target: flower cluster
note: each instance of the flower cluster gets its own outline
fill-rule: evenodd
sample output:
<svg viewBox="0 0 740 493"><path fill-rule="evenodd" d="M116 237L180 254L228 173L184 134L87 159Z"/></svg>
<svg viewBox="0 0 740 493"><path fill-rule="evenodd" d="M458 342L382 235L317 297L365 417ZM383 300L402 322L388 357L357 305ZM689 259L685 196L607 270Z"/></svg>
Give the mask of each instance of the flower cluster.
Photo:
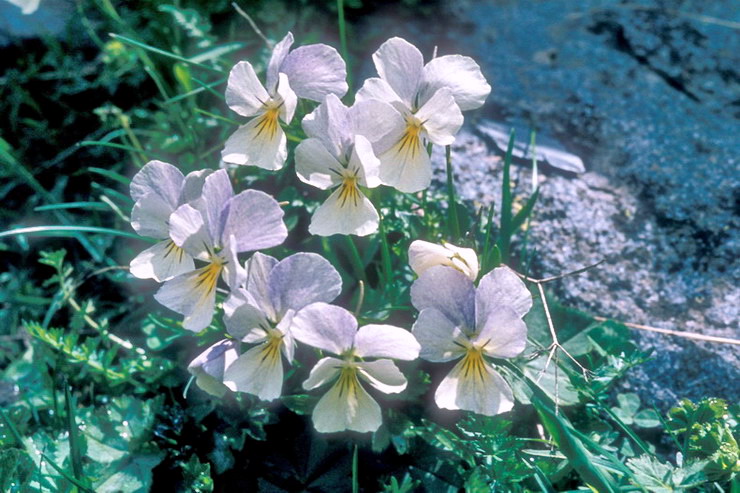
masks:
<svg viewBox="0 0 740 493"><path fill-rule="evenodd" d="M313 348L318 360L301 386L308 391L328 386L313 410L313 423L319 432L376 431L382 422L381 408L365 386L383 393L400 393L408 381L395 362L420 358L433 362L460 360L438 386L434 398L440 408L468 410L489 415L507 411L514 405L512 391L489 358L511 358L521 353L526 343L526 327L521 319L532 305L530 294L516 274L502 266L484 275L476 288L480 268L474 250L416 240L409 247L409 264L418 276L411 289L412 304L420 313L411 330L387 324L360 325L355 315L333 303L342 292L342 279L331 263L316 253L298 252L280 260L259 251L281 245L288 235L280 204L271 196L258 190L235 191L227 169L195 171L185 176L174 165L152 160L131 180L132 226L139 234L159 241L131 260L131 274L162 283L154 299L183 316L182 327L197 333L211 325L216 309L220 281L227 289L222 304L225 336L196 357L188 367L200 388L217 397L229 392L244 392L269 402L283 395L286 365L294 365L298 344ZM227 106L248 120L227 139L221 156L224 163L278 170L285 165L288 154L285 126L292 122L300 98L318 103L300 122L307 137L295 147L295 170L299 181L330 193L312 215L308 231L315 235L370 235L378 231L380 216L367 191L382 185L413 193L428 187L432 178L428 146L451 144L463 122L462 111L480 107L491 90L473 59L457 55L435 57L425 65L421 54L413 45L397 37L387 41L372 55L379 77L366 80L349 108L340 99L347 91L345 63L334 49L321 43L292 49L293 38L290 32L274 49L262 84L253 65L243 60L230 71L226 92ZM238 255L253 252L244 262Z"/></svg>

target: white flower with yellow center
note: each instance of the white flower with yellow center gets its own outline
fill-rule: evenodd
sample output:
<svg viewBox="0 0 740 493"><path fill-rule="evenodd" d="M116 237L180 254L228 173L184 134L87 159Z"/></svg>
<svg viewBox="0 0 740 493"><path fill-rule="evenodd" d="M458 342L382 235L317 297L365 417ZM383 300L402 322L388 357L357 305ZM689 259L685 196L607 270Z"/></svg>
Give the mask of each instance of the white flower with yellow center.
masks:
<svg viewBox="0 0 740 493"><path fill-rule="evenodd" d="M196 384L203 390L208 393L217 397L221 397L229 390L223 382L224 371L238 358L237 341L224 339L212 345L192 361L188 366L188 370L196 379Z"/></svg>
<svg viewBox="0 0 740 493"><path fill-rule="evenodd" d="M435 401L440 408L466 410L486 415L493 415L511 410L514 403L512 390L487 358L512 358L521 353L526 345L527 328L522 319L532 306L532 296L522 282L508 267L500 267L483 276L477 289L471 280L458 270L444 266L436 266L428 269L413 283L411 290L412 303L420 312L412 331L421 345L420 357L433 362L459 361L442 381L435 392Z"/></svg>
<svg viewBox="0 0 740 493"><path fill-rule="evenodd" d="M135 202L131 215L131 227L140 235L162 240L143 251L130 262L130 272L136 277L142 279L154 279L160 283L180 274L195 269L192 257L174 243L169 237L169 216L179 206L200 196L204 179L211 170L202 170L193 172L184 177L180 171L173 165L159 161L150 161L133 177L130 186L130 195Z"/></svg>
<svg viewBox="0 0 740 493"><path fill-rule="evenodd" d="M452 267L463 273L472 281L476 281L479 271L479 265L477 256L474 250L460 247L444 242L440 245L420 240L416 240L409 246L409 263L413 271L420 277L427 269L437 265L443 265Z"/></svg>
<svg viewBox="0 0 740 493"><path fill-rule="evenodd" d="M401 38L390 38L374 53L373 58L379 77L367 79L355 98L358 102L374 99L392 104L402 117L400 126L396 124L396 120L387 124L394 126L388 136L376 145L380 162L380 178L382 182L404 192L414 192L427 188L431 182L431 162L426 148L427 142L439 145L451 145L463 121L462 111L482 106L491 89L482 74L479 67L471 58L458 55L449 55L435 58L425 65L420 50Z"/></svg>
<svg viewBox="0 0 740 493"><path fill-rule="evenodd" d="M347 91L345 63L334 49L324 44L316 44L303 46L291 51L293 36L289 32L284 39L275 46L267 70L265 87L259 80L252 65L244 60L232 68L227 82L226 101L229 107L240 115L252 118L229 137L222 152L223 162L244 165L253 165L270 170L281 169L287 157L286 137L279 120L287 124L293 119L298 97L320 102L326 94L344 95Z"/></svg>
<svg viewBox="0 0 740 493"><path fill-rule="evenodd" d="M366 101L347 109L335 95L329 95L316 110L304 118L303 126L309 138L301 142L295 150L296 171L300 180L323 190L332 188L336 189L313 214L308 232L316 235L327 236L334 234L354 234L360 236L371 234L378 229L379 216L374 206L359 187L373 188L379 185L379 162L373 151L372 144L384 136L388 129L383 125L398 115L389 104L378 101Z"/></svg>
<svg viewBox="0 0 740 493"><path fill-rule="evenodd" d="M292 333L298 341L339 356L321 358L311 371L309 377L303 384L304 389L310 390L334 381L333 385L317 404L311 417L317 431L327 433L351 430L362 432L376 431L382 423L381 411L378 404L363 387L359 380L363 380L383 393L400 393L407 387L407 380L391 359L414 360L419 356L419 344L410 332L398 327L387 325L367 325L359 328L355 317L345 309L324 303L314 303L299 310L292 320ZM380 358L371 361L367 358Z"/></svg>
<svg viewBox="0 0 740 493"><path fill-rule="evenodd" d="M297 253L280 261L257 252L245 264L247 274L245 283L233 292L224 304L226 327L230 334L243 342L255 345L239 357L224 373L223 382L230 390L251 393L263 400L272 400L280 397L283 381L282 353L289 363L293 361L294 347L291 325L294 313L310 303L332 301L341 293L342 279L329 262L319 255L311 253Z"/></svg>
<svg viewBox="0 0 740 493"><path fill-rule="evenodd" d="M207 327L212 319L217 283L221 276L230 287L237 287L243 280L245 274L237 259L237 253L272 247L282 243L287 235L287 229L282 220L283 212L278 204L270 195L254 190L246 190L235 196L226 170L215 171L205 179L201 196L197 199L181 206L169 217L170 237L175 244L196 259L206 262L205 266L177 276L167 281L155 295L155 299L165 306L185 316L183 326L187 329L197 332Z"/></svg>

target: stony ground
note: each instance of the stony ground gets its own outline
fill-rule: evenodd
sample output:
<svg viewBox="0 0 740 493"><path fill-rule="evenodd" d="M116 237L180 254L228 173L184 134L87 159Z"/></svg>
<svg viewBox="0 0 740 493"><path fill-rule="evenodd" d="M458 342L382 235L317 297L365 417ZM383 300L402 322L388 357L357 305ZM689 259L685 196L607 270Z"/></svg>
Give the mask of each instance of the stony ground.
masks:
<svg viewBox="0 0 740 493"><path fill-rule="evenodd" d="M447 7L462 25L459 50L478 59L493 88L487 110L472 121L455 145L453 157L463 197L478 203L499 202L501 161L491 127L500 124L536 130L562 150L582 158L585 173L564 172L546 165L541 168L541 195L530 240L541 247L534 268L543 276L554 275L605 259L607 263L581 276L560 281L551 288L571 305L623 321L740 339L739 234L740 183L737 93L740 87L738 19L727 19L732 2L674 2L666 9L658 1L637 5L606 1L592 9L593 2L558 0L544 2L523 0L515 2L451 2ZM654 347L654 359L633 372L623 386L641 393L644 401L665 408L681 397L696 398L713 395L740 401L740 347L698 342L663 335L635 332L635 336L644 348ZM520 191L527 194L532 184L529 168L523 164L517 173ZM443 179L443 168L438 160L438 178ZM520 134L524 146L530 136Z"/></svg>

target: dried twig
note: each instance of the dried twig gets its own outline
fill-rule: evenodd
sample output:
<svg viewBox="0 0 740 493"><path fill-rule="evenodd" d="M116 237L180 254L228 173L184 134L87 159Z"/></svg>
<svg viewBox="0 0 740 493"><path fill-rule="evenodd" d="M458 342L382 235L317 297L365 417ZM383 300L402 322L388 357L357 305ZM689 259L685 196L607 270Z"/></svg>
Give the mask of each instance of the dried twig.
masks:
<svg viewBox="0 0 740 493"><path fill-rule="evenodd" d="M242 9L239 6L236 2L232 2L233 7L241 16L245 18L255 32L265 43L270 50L274 47L272 42L266 37L258 27L252 18Z"/></svg>
<svg viewBox="0 0 740 493"><path fill-rule="evenodd" d="M691 339L703 341L735 345L740 345L740 340L736 339L714 336L705 335L697 333L684 331L679 331L654 327L626 322L617 321L617 322L630 328L646 331L670 335ZM598 316L594 316L593 318L598 321L603 322L610 320L609 318Z"/></svg>

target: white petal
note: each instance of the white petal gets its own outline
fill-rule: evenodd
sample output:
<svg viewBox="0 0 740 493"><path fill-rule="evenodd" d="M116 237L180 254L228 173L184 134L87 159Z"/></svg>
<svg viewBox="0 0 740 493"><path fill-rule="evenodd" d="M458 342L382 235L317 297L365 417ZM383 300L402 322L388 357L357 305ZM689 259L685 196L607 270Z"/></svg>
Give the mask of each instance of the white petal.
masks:
<svg viewBox="0 0 740 493"><path fill-rule="evenodd" d="M216 246L225 246L225 242L228 238L228 234L223 236L224 229L223 224L223 212L230 200L234 195L233 187L227 171L224 169L219 169L205 178L200 199L192 203L201 213L205 222L210 235Z"/></svg>
<svg viewBox="0 0 740 493"><path fill-rule="evenodd" d="M209 234L201 212L197 210L188 204L184 204L177 209L170 217L170 237L174 243L191 256L203 260L207 260L210 254L215 248L214 243Z"/></svg>
<svg viewBox="0 0 740 493"><path fill-rule="evenodd" d="M168 223L170 215L174 210L168 202L160 196L152 193L142 197L134 204L131 214L131 226L139 235L159 239L167 238L169 234Z"/></svg>
<svg viewBox="0 0 740 493"><path fill-rule="evenodd" d="M223 161L233 164L246 165L254 165L269 170L277 170L282 168L287 157L286 137L277 119L270 119L265 112L251 120L246 124L239 127L227 140L221 154Z"/></svg>
<svg viewBox="0 0 740 493"><path fill-rule="evenodd" d="M412 269L419 276L424 272L430 268L437 265L442 265L452 267L458 270L467 276L471 281L475 281L479 271L477 256L474 250L466 248L460 248L448 243L441 245L420 240L416 240L409 246L409 263Z"/></svg>
<svg viewBox="0 0 740 493"><path fill-rule="evenodd" d="M232 198L228 203L228 210L224 222L223 236L232 235L236 238L236 252L254 251L275 246L281 244L287 236L287 229L283 221L284 212L276 200L271 196L263 192L255 190L245 190Z"/></svg>
<svg viewBox="0 0 740 493"><path fill-rule="evenodd" d="M194 332L198 332L207 327L212 319L215 303L215 295L217 282L220 275L220 269L216 269L212 264L188 273L182 274L167 281L163 284L154 296L157 301L166 307L185 316L183 323L183 327Z"/></svg>
<svg viewBox="0 0 740 493"><path fill-rule="evenodd" d="M379 216L373 204L358 189L355 195L346 194L340 185L313 214L309 228L309 232L314 235L327 236L334 234L354 234L358 236L365 236L376 231L379 224Z"/></svg>
<svg viewBox="0 0 740 493"><path fill-rule="evenodd" d="M415 116L424 123L423 127L430 141L438 145L449 145L453 143L456 135L463 123L464 119L462 113L450 93L447 89L443 88L435 92L432 96L419 110Z"/></svg>
<svg viewBox="0 0 740 493"><path fill-rule="evenodd" d="M192 257L182 249L176 246L172 240L168 239L158 243L142 252L133 259L130 264L130 270L131 274L138 278L143 279L152 278L159 282L162 282L180 274L194 270L194 263Z"/></svg>
<svg viewBox="0 0 740 493"><path fill-rule="evenodd" d="M459 55L448 55L433 59L423 68L421 99L426 102L439 88L445 87L450 90L458 106L464 111L481 107L490 93L491 88L484 78L478 65L474 60L468 57Z"/></svg>
<svg viewBox="0 0 740 493"><path fill-rule="evenodd" d="M364 389L359 382L356 375L341 375L339 379L324 396L320 399L315 408L312 416L315 429L320 432L327 433L349 430L361 432L371 432L377 430L382 423L381 410L377 403Z"/></svg>
<svg viewBox="0 0 740 493"><path fill-rule="evenodd" d="M434 308L440 311L449 320L462 329L475 329L475 288L473 283L463 274L455 269L444 266L435 266L424 272L413 284L411 288L411 297L412 303L417 310L423 310L427 308Z"/></svg>
<svg viewBox="0 0 740 493"><path fill-rule="evenodd" d="M391 360L385 359L375 361L358 363L359 373L360 377L370 383L373 387L386 394L399 393L403 391L407 386L407 381L405 377L398 368Z"/></svg>
<svg viewBox="0 0 740 493"><path fill-rule="evenodd" d="M289 53L280 67L280 71L287 75L294 90L299 97L319 102L328 94L334 94L342 98L348 89L346 81L346 64L337 51L333 48L324 44L313 44L299 47Z"/></svg>
<svg viewBox="0 0 740 493"><path fill-rule="evenodd" d="M476 294L476 310L477 326L482 327L492 307L497 306L511 306L522 318L531 308L533 303L531 294L522 280L508 267L497 267L481 278Z"/></svg>
<svg viewBox="0 0 740 493"><path fill-rule="evenodd" d="M302 385L305 390L311 390L325 384L337 376L343 365L343 361L339 359L331 357L325 357L318 361L311 371L308 378L304 381Z"/></svg>
<svg viewBox="0 0 740 493"><path fill-rule="evenodd" d="M363 102L375 100L389 104L400 113L411 112L411 105L404 102L401 98L385 80L378 78L368 78L357 93L355 98L357 102Z"/></svg>
<svg viewBox="0 0 740 493"><path fill-rule="evenodd" d="M404 360L414 360L419 356L420 346L414 336L408 331L402 328L390 325L381 325L372 324L363 326L359 329L355 337L355 346L357 356L364 358L370 357L381 358L390 358Z"/></svg>
<svg viewBox="0 0 740 493"><path fill-rule="evenodd" d="M448 243L444 243L445 248L449 249L455 254L452 259L453 266L462 272L473 281L477 279L479 272L479 265L477 255L473 249L458 247Z"/></svg>
<svg viewBox="0 0 740 493"><path fill-rule="evenodd" d="M382 145L383 139L387 134L400 134L405 127L405 121L401 113L390 104L386 102L375 99L359 100L349 109L349 126L351 135L361 135L367 138L370 143Z"/></svg>
<svg viewBox="0 0 740 493"><path fill-rule="evenodd" d="M182 174L174 165L160 161L154 160L149 162L143 167L137 173L132 179L130 185L130 191L131 197L135 202L147 195L153 194L159 197L166 202L170 206L170 210L174 210L177 206L184 178Z"/></svg>
<svg viewBox="0 0 740 493"><path fill-rule="evenodd" d="M381 184L379 175L380 171L380 162L374 152L371 144L366 137L357 134L354 138L354 147L350 159L348 167L353 170L357 170L360 185L369 188L375 188Z"/></svg>
<svg viewBox="0 0 740 493"><path fill-rule="evenodd" d="M408 193L413 193L428 188L431 183L432 171L430 158L419 130L404 128L403 133L393 136L394 144L387 150L379 155L380 163L380 178L382 183L394 187L400 191Z"/></svg>
<svg viewBox="0 0 740 493"><path fill-rule="evenodd" d="M514 309L509 306L492 307L489 313L484 326L479 326L480 332L473 342L478 343L487 342L483 350L490 356L500 358L512 358L522 353L526 346L527 340L527 329L526 325Z"/></svg>
<svg viewBox="0 0 740 493"><path fill-rule="evenodd" d="M266 79L267 87L270 92L274 91L278 83L280 68L288 54L294 41L294 38L291 32L288 32L284 38L274 46L268 65L266 72Z"/></svg>
<svg viewBox="0 0 740 493"><path fill-rule="evenodd" d="M458 358L465 354L465 348L455 342L464 336L458 327L438 310L434 308L426 308L421 311L412 328L412 332L421 347L419 356L423 359L434 362L447 362Z"/></svg>
<svg viewBox="0 0 740 493"><path fill-rule="evenodd" d="M269 326L266 316L260 308L254 304L252 299L249 293L242 289L239 289L232 292L224 303L224 321L226 328L230 335L237 339L242 339L256 329ZM248 342L254 342L251 338Z"/></svg>
<svg viewBox="0 0 740 493"><path fill-rule="evenodd" d="M297 98L296 94L291 87L288 78L285 74L281 73L279 76L279 81L276 93L278 97L276 99L281 102L280 113L280 117L287 125L291 122L294 115L297 104Z"/></svg>
<svg viewBox="0 0 740 493"><path fill-rule="evenodd" d="M283 369L280 348L276 348L268 341L252 348L242 355L225 370L223 383L231 390L253 394L262 400L270 401L280 397L283 383Z"/></svg>
<svg viewBox="0 0 740 493"><path fill-rule="evenodd" d="M197 378L196 382L199 387L208 393L220 398L229 389L222 383L223 379L224 371L237 359L238 355L236 348L236 341L230 340L221 340L208 348L191 362L188 367L188 371Z"/></svg>
<svg viewBox="0 0 740 493"><path fill-rule="evenodd" d="M513 394L510 387L500 375L490 367L488 363L473 368L463 359L456 365L440 384L435 393L435 401L440 408L449 409L462 409L490 416L509 411L513 408Z"/></svg>
<svg viewBox="0 0 740 493"><path fill-rule="evenodd" d="M298 311L305 306L317 302L332 302L341 292L342 283L340 275L328 261L318 254L300 252L287 257L278 263L271 271L269 277L269 296L277 312L278 318L290 310Z"/></svg>
<svg viewBox="0 0 740 493"><path fill-rule="evenodd" d="M343 154L345 149L351 142L352 136L349 115L349 109L334 95L328 95L319 106L302 120L302 126L308 137L319 140L335 160Z"/></svg>
<svg viewBox="0 0 740 493"><path fill-rule="evenodd" d="M379 76L386 81L408 107L414 106L422 75L423 65L423 57L421 53L415 46L400 38L395 37L385 41L373 55L373 60Z"/></svg>
<svg viewBox="0 0 740 493"><path fill-rule="evenodd" d="M319 302L307 306L298 311L294 317L291 331L294 338L303 343L339 355L352 348L357 327L357 322L353 314L340 307Z"/></svg>
<svg viewBox="0 0 740 493"><path fill-rule="evenodd" d="M226 103L232 110L242 116L248 117L253 116L260 112L265 102L269 100L270 96L257 77L253 67L249 62L243 61L238 63L231 69L227 83L226 96Z"/></svg>
<svg viewBox="0 0 740 493"><path fill-rule="evenodd" d="M179 201L180 205L186 203L196 200L201 197L205 179L215 171L208 168L191 172L186 175L183 185Z"/></svg>
<svg viewBox="0 0 740 493"><path fill-rule="evenodd" d="M315 138L310 138L299 143L295 150L295 160L296 172L299 179L303 182L323 190L341 183L340 171L344 168L326 148L320 140Z"/></svg>
<svg viewBox="0 0 740 493"><path fill-rule="evenodd" d="M247 274L245 288L254 299L258 307L271 319L275 320L275 312L272 300L270 299L268 283L269 274L274 267L279 262L276 258L263 254L259 252L255 252L249 260L245 263L245 267Z"/></svg>

